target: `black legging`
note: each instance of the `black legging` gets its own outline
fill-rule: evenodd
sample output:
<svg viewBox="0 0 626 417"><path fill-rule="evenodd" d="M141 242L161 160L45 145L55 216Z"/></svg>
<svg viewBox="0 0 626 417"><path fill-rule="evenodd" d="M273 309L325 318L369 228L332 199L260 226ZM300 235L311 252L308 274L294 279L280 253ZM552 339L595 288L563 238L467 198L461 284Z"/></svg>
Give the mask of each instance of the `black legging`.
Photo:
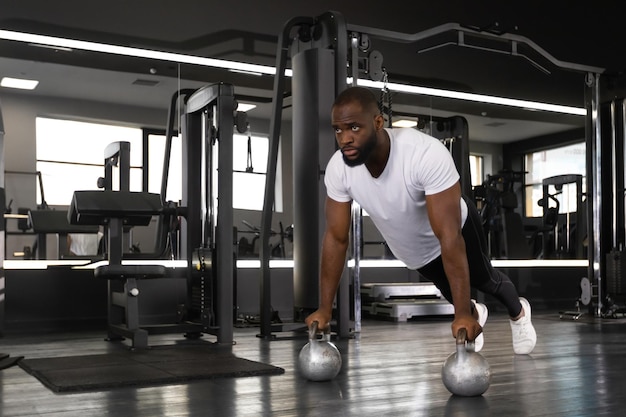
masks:
<svg viewBox="0 0 626 417"><path fill-rule="evenodd" d="M470 286L494 297L500 301L507 309L509 316L516 317L520 314L522 308L516 288L507 275L493 268L488 254L487 243L482 226L481 217L473 203L465 198L468 209L467 219L462 229L462 233L465 243L470 275ZM418 270L425 278L433 282L448 301L452 304L452 296L449 283L445 273L441 256L440 256Z"/></svg>

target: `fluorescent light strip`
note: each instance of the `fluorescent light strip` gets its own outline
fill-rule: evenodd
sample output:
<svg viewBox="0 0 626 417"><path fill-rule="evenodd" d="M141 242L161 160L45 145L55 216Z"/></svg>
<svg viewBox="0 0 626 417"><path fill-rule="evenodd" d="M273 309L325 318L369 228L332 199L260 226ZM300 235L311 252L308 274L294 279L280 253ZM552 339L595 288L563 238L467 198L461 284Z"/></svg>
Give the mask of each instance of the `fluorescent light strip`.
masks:
<svg viewBox="0 0 626 417"><path fill-rule="evenodd" d="M539 110L583 116L587 114L586 108L582 108L551 104L493 96L459 92L453 91L422 87L393 83L387 83L387 88L390 90L415 94L472 101L491 104L495 104L530 109L535 110ZM383 89L384 83L380 82L369 80L360 79L356 82L361 86Z"/></svg>
<svg viewBox="0 0 626 417"><path fill-rule="evenodd" d="M555 260L547 259L531 259L529 260L492 260L491 262L494 267L499 268L508 268L531 267L588 267L589 263L587 259L553 259Z"/></svg>
<svg viewBox="0 0 626 417"><path fill-rule="evenodd" d="M99 266L108 265L108 261L100 261L92 263L86 260L4 260L4 269L14 270L19 269L46 269L50 266L72 266L76 269L94 269ZM556 267L588 267L588 260L582 259L569 259L542 260L532 259L530 260L492 260L492 265L497 268L519 268L532 267L536 268L543 267L549 268ZM124 260L123 265L161 265L171 268L187 268L187 260ZM359 262L360 268L406 268L405 264L398 260L387 260L365 259ZM273 269L286 268L293 268L295 261L288 259L272 259L269 267ZM237 260L237 269L258 269L261 265L260 260ZM355 264L354 258L347 261L347 268L354 268Z"/></svg>
<svg viewBox="0 0 626 417"><path fill-rule="evenodd" d="M237 260L237 268L242 269L257 269L261 267L261 263L260 260ZM284 259L286 260L270 260L269 263L270 268L293 268L294 264L293 260Z"/></svg>
<svg viewBox="0 0 626 417"><path fill-rule="evenodd" d="M532 259L530 260L492 260L492 265L497 268L510 268L533 267L588 267L588 260L583 259L559 260L540 260ZM368 259L359 261L359 266L362 268L390 268L407 267L404 263L398 260L381 260ZM352 268L356 265L354 259L350 259L347 264L348 268Z"/></svg>
<svg viewBox="0 0 626 417"><path fill-rule="evenodd" d="M2 265L3 269L8 270L44 270L51 266L79 266L87 264L90 261L84 260L4 260Z"/></svg>
<svg viewBox="0 0 626 417"><path fill-rule="evenodd" d="M155 59L165 61L175 62L222 68L270 75L274 75L276 71L274 67L201 57L197 56L173 53L137 48L120 46L41 35L17 32L4 30L0 30L0 39L45 45L49 46L91 51L125 56Z"/></svg>
<svg viewBox="0 0 626 417"><path fill-rule="evenodd" d="M268 66L244 63L189 55L113 45L33 34L4 30L0 30L0 39L38 44L56 47L92 51L134 57L146 58L172 62L183 63L270 75L275 75L276 68ZM581 108L521 100L492 96L452 91L394 83L388 83L387 86L390 90L415 94L425 95L494 104L584 116L587 112L585 108ZM358 84L367 87L382 88L384 83L367 80L359 79ZM293 71L287 68L284 75L291 77Z"/></svg>
<svg viewBox="0 0 626 417"><path fill-rule="evenodd" d="M402 261L396 260L382 260L368 259L364 259L359 261L359 267L362 268L406 268L406 265ZM347 268L355 268L355 259L349 259L347 263Z"/></svg>

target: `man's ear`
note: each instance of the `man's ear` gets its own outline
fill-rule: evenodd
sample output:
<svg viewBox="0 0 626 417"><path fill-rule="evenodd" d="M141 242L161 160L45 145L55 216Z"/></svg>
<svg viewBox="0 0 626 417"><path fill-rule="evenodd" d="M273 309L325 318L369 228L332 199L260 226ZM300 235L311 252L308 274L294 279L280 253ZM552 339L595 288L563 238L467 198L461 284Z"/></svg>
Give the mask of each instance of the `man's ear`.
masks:
<svg viewBox="0 0 626 417"><path fill-rule="evenodd" d="M374 120L375 128L376 131L382 130L384 126L385 120L382 114L381 115L380 113L376 115Z"/></svg>

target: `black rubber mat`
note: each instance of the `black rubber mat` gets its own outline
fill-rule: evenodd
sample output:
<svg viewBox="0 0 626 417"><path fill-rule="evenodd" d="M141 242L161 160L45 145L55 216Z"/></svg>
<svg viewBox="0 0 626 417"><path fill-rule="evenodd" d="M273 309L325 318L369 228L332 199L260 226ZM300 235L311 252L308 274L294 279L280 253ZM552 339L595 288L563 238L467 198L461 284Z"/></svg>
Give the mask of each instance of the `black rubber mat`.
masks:
<svg viewBox="0 0 626 417"><path fill-rule="evenodd" d="M23 358L23 356L20 356L12 357L8 354L0 353L0 370L2 370L13 366L19 363Z"/></svg>
<svg viewBox="0 0 626 417"><path fill-rule="evenodd" d="M20 367L41 381L46 387L55 392L98 391L131 386L144 387L149 386L178 384L196 380L283 374L285 369L237 357L230 352L205 346L157 346L146 350L136 351L127 350L113 353L80 356L49 358L23 359L18 363Z"/></svg>

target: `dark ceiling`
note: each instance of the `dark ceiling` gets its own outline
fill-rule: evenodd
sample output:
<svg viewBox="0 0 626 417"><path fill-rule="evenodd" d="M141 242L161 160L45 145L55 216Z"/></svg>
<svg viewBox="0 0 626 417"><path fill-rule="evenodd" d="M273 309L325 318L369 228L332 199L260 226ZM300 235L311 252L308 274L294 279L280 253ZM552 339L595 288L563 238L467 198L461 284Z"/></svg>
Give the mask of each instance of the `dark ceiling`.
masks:
<svg viewBox="0 0 626 417"><path fill-rule="evenodd" d="M410 34L417 34L447 23L455 23L501 37L511 35L527 38L558 60L599 69L607 85L620 78L626 67L626 54L621 53L625 38L617 2L547 1L381 1L353 0L331 1L188 0L176 2L163 0L112 0L97 3L82 0L46 1L6 1L0 6L0 29L33 33L274 66L278 37L286 22L297 16L318 16L330 10L342 15L349 26L362 26ZM189 83L233 82L239 95L258 97L259 104L271 97L273 77L243 75L215 69L135 58L127 58L81 51L64 52L6 40L0 42L0 76L49 77L49 81L40 79L41 89L37 94L60 95L78 98L88 90L80 82L93 84L90 99L154 107L166 107L179 79ZM583 106L585 72L560 69L521 44L518 53L531 58L545 70L541 70L527 58L510 55L511 47L505 44L504 53L450 45L423 52L428 47L459 41L454 32L411 44L372 39L372 48L382 53L390 81L579 107ZM466 115L470 123L470 136L485 141L504 142L581 127L584 123L583 117L547 112L537 112L421 96L397 94L394 98L398 112ZM128 87L133 80L153 80L163 87L162 95ZM493 46L472 40L474 46ZM268 115L260 106L258 117Z"/></svg>

